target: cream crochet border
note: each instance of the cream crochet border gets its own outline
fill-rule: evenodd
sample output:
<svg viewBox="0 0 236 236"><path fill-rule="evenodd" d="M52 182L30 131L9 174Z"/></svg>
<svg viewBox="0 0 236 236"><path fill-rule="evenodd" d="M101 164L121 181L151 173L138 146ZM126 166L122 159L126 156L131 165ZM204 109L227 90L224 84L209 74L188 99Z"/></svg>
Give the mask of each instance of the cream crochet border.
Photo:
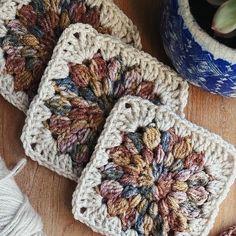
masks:
<svg viewBox="0 0 236 236"><path fill-rule="evenodd" d="M31 104L27 114L26 122L21 139L25 149L26 154L41 165L45 166L61 175L76 181L78 177L76 173L72 171L72 163L71 159L68 155L62 154L58 155L56 142L53 138L50 131L43 126L42 122L51 117L51 112L44 104L45 100L49 99L54 96L55 92L52 83L53 79L65 78L69 73L68 62L81 63L86 59L91 59L100 48L105 61L115 56L121 55L124 64L127 66L139 65L141 69L141 74L145 80L155 81L157 94L160 94L160 98L163 104L168 105L172 110L183 114L183 110L187 102L188 92L188 86L187 82L182 80L175 72L161 63L151 56L132 47L121 43L120 40L109 37L111 36L98 34L92 27L82 24L75 24L66 29L60 39L54 51L54 54L45 72L37 95ZM80 34L78 39L74 37L75 32Z"/></svg>
<svg viewBox="0 0 236 236"><path fill-rule="evenodd" d="M101 14L100 18L102 26L106 27L110 27L112 30L112 35L117 37L126 43L133 43L136 48L141 49L141 40L136 26L134 26L132 22L119 8L112 0L85 0L86 4L92 7L96 6L100 8L101 6ZM4 72L5 63L5 59L3 53L3 51L0 47L0 94L7 100L19 109L25 112L27 111L29 105L28 98L27 94L23 92L14 92L14 78L10 75ZM7 30L4 25L4 20L10 20L15 19L16 13L16 9L23 4L27 4L32 0L0 0L0 37L5 37Z"/></svg>
<svg viewBox="0 0 236 236"><path fill-rule="evenodd" d="M121 223L118 217L108 217L106 205L102 203L102 197L93 189L101 183L101 175L98 169L108 163L108 155L105 150L115 146L119 146L122 141L120 131L133 132L140 126L144 127L150 123L155 122L157 127L164 131L174 127L176 133L180 136L186 136L191 135L194 149L198 152L204 151L207 159L206 165L213 174L217 176L217 180L208 187L215 191L216 196L209 199L203 206L203 213L200 218L190 221L190 233L175 233L179 235L207 236L214 223L220 204L226 196L235 179L236 171L236 151L233 146L224 141L218 136L179 117L175 114L167 110L163 107L158 107L146 100L135 97L128 96L122 98L115 106L106 122L105 127L99 139L91 160L83 172L80 179L72 200L74 218L89 226L95 231L108 236L138 236L134 230L130 230L123 232L121 228ZM128 109L126 104L129 104Z"/></svg>

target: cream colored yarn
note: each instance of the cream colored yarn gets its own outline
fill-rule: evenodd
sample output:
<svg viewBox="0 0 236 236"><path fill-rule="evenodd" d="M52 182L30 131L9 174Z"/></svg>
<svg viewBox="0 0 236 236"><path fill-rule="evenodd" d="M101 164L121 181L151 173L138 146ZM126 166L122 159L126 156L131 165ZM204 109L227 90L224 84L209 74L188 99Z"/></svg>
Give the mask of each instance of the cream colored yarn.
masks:
<svg viewBox="0 0 236 236"><path fill-rule="evenodd" d="M122 98L115 106L107 120L105 127L99 139L91 160L83 172L73 196L73 213L76 219L86 224L95 231L108 236L137 236L136 231L132 230L122 231L120 219L117 217L109 217L107 211L107 206L103 203L102 198L95 189L101 182L101 173L99 169L108 163L109 158L106 149L121 145L122 140L120 132L133 132L139 127L144 127L151 123L155 124L158 129L165 131L173 127L177 135L182 137L191 136L193 148L196 152L204 152L206 159L205 167L216 177L207 188L213 193L202 207L202 211L199 217L189 221L189 225L190 229L189 233L177 233L174 235L195 236L207 236L214 223L220 205L226 196L235 179L236 173L236 151L234 147L221 139L220 137L179 117L172 112L167 110L163 107L158 107L146 100L140 98L127 96Z"/></svg>
<svg viewBox="0 0 236 236"><path fill-rule="evenodd" d="M97 7L101 10L100 21L102 26L108 28L112 30L111 34L116 37L120 39L125 43L132 44L135 48L141 49L141 40L136 26L134 26L132 22L119 8L112 0L85 0L86 4L91 7ZM19 109L26 112L29 106L28 97L26 93L21 91L16 93L14 90L14 78L8 74L4 71L5 61L3 50L0 47L0 94L7 100ZM23 4L27 4L31 2L31 0L10 0L6 1L0 1L0 37L4 37L8 31L4 25L4 20L10 20L15 19L16 15L16 9Z"/></svg>
<svg viewBox="0 0 236 236"><path fill-rule="evenodd" d="M9 171L6 167L4 162L0 157L0 236L46 236L43 232L43 225L40 217L35 211L30 204L28 198L21 191L17 185L14 180L14 176L23 168L26 163L25 159L21 160L18 164L13 170Z"/></svg>
<svg viewBox="0 0 236 236"><path fill-rule="evenodd" d="M49 99L54 96L55 91L51 80L67 77L69 73L68 63L81 63L86 59L91 59L96 52L100 49L104 59L107 60L118 55L122 58L122 63L126 66L131 67L135 65L140 66L142 78L148 81L155 81L155 91L159 96L162 104L167 105L170 109L183 115L183 110L187 102L188 92L188 86L187 82L182 80L175 72L148 54L138 50L128 45L123 44L118 40L106 35L98 34L91 26L80 24L75 24L65 30L56 47L52 58L45 72L37 95L31 104L27 114L26 122L21 139L25 149L26 154L41 165L45 166L61 175L76 181L78 180L78 174L72 169L72 160L68 154L58 154L56 142L53 138L51 132L45 128L43 122L51 117L51 112L45 105L45 100ZM79 34L79 38L74 37L75 33Z"/></svg>

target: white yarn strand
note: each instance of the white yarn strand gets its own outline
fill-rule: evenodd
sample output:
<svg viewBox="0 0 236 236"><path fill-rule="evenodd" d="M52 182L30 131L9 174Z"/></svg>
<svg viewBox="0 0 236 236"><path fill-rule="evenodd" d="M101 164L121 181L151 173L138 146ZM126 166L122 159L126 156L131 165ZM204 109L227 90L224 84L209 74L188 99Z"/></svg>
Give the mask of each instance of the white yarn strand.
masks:
<svg viewBox="0 0 236 236"><path fill-rule="evenodd" d="M21 160L16 166L13 170L9 171L6 167L4 161L0 158L0 236L46 236L43 232L43 225L40 217L33 208L30 203L26 195L24 195L15 182L14 177L17 173L19 173L26 163L26 159Z"/></svg>

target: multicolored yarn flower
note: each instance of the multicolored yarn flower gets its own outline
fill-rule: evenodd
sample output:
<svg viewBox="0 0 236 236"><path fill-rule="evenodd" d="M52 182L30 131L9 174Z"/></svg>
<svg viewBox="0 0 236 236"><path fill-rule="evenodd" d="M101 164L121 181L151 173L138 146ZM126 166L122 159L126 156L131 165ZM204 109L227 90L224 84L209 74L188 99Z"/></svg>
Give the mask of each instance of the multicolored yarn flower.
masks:
<svg viewBox="0 0 236 236"><path fill-rule="evenodd" d="M79 174L88 162L93 151L104 124L106 118L118 98L125 95L134 95L151 100L154 103L159 103L158 95L155 92L155 81L144 81L141 74L141 70L136 66L131 68L124 66L119 56L106 61L99 51L91 60L87 61L83 64L69 64L69 77L54 80L54 84L55 96L46 101L46 105L50 110L52 114L51 118L45 122L45 126L50 130L57 143L58 153L66 153L70 155L72 159L74 167Z"/></svg>
<svg viewBox="0 0 236 236"><path fill-rule="evenodd" d="M51 57L54 48L58 40L64 29L68 27L70 24L79 22L89 24L102 33L109 33L110 29L101 27L100 20L100 9L95 7L91 8L86 5L84 0L54 0L33 0L27 5L23 5L17 10L16 19L5 22L5 26L8 30L7 34L2 38L0 38L0 45L4 52L6 60L5 67L6 72L14 77L14 89L16 92L21 91L25 91L31 100L36 93L41 78L47 64Z"/></svg>
<svg viewBox="0 0 236 236"><path fill-rule="evenodd" d="M188 232L189 228L188 224L190 220L200 216L203 204L207 202L210 193L207 190L207 185L213 178L204 167L205 165L205 154L194 151L190 137L183 137L177 136L173 128L163 132L152 125L150 125L145 128L139 128L136 132L122 133L122 143L118 146L111 148L106 151L109 157L108 163L100 169L102 177L101 184L95 189L103 198L103 202L107 207L107 211L110 217L119 217L123 231L130 229L135 230L139 236L153 236L166 235L177 232Z"/></svg>

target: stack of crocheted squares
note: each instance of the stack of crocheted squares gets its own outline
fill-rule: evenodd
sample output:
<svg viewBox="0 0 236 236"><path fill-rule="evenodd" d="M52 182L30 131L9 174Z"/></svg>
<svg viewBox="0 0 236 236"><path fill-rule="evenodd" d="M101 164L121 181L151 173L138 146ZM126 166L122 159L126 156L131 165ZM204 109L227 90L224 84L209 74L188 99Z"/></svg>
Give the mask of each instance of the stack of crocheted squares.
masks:
<svg viewBox="0 0 236 236"><path fill-rule="evenodd" d="M124 95L136 95L150 100L156 104L168 105L171 109L182 114L183 109L187 100L187 83L185 82L167 67L160 63L149 55L108 36L101 35L89 26L78 24L70 27L64 32L54 51L53 57L45 72L38 94L31 105L27 115L26 123L22 137L23 144L27 155L44 165L73 180L77 180L90 158L103 127L105 120L116 101Z"/></svg>
<svg viewBox="0 0 236 236"><path fill-rule="evenodd" d="M79 183L73 199L73 212L76 218L90 226L94 230L106 235L149 236L174 234L185 235L207 235L213 223L220 203L225 196L235 176L235 151L233 147L214 135L182 119L188 95L188 85L173 70L159 62L148 54L140 51L141 43L137 29L123 12L110 0L13 0L0 2L0 93L15 106L28 113L21 139L27 155L40 164L58 173Z"/></svg>

